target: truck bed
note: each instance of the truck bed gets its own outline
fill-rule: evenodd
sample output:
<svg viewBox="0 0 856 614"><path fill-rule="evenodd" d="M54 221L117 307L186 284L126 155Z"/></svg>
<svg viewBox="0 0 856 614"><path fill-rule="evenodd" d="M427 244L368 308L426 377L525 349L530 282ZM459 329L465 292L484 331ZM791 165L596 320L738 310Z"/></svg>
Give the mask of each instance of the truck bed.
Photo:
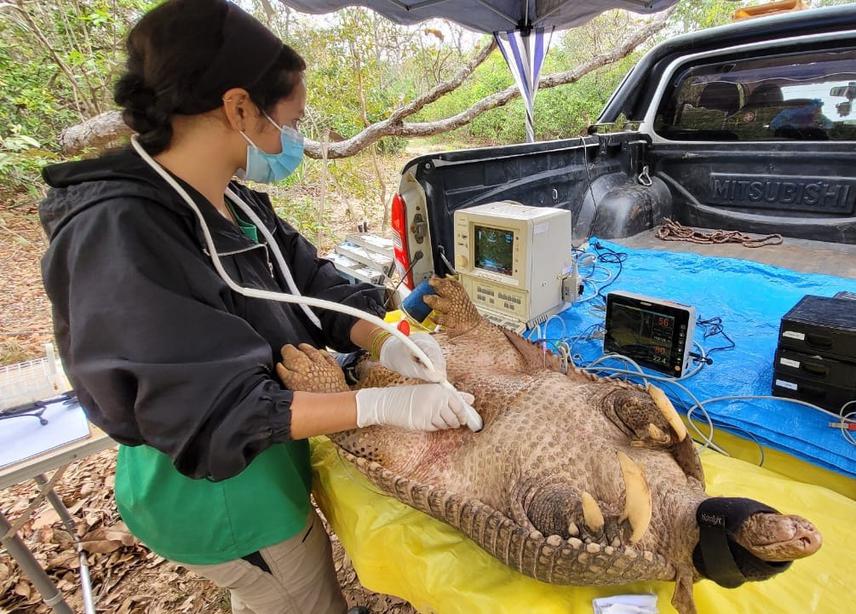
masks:
<svg viewBox="0 0 856 614"><path fill-rule="evenodd" d="M654 249L697 254L702 255L743 259L782 267L801 272L827 274L856 279L856 245L808 240L785 237L783 245L748 248L736 243L716 245L674 241L664 241L655 237L655 230L651 229L623 239L611 239L615 242L633 248Z"/></svg>

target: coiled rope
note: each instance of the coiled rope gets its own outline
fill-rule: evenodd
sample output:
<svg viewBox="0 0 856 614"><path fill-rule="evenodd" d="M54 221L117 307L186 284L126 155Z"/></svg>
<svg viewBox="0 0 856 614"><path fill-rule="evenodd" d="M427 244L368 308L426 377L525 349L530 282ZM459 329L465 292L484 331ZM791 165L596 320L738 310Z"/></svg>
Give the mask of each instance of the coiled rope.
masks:
<svg viewBox="0 0 856 614"><path fill-rule="evenodd" d="M739 243L748 248L756 248L766 246L779 245L783 243L783 237L779 234L772 234L760 237L752 237L744 233L737 231L716 230L709 232L700 231L683 225L669 218L664 218L663 223L656 231L657 238L666 241L683 241L701 244L712 244Z"/></svg>

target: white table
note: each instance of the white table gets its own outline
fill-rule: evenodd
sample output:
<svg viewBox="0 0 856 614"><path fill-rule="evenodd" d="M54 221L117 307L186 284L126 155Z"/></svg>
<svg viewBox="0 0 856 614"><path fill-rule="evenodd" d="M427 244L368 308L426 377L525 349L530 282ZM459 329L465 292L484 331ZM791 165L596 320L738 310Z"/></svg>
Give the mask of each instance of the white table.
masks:
<svg viewBox="0 0 856 614"><path fill-rule="evenodd" d="M73 462L114 446L115 442L99 429L91 426L89 437L52 449L33 457L0 469L0 489L4 489L21 482L32 479L38 483L43 497L47 499L59 515L74 540L80 563L81 584L86 614L95 614L86 554L81 547L73 518L45 476L45 472L64 467ZM0 533L2 544L19 565L26 576L33 582L46 604L59 614L74 614L56 586L18 535L10 530L13 524L0 512ZM21 420L30 418L14 418Z"/></svg>

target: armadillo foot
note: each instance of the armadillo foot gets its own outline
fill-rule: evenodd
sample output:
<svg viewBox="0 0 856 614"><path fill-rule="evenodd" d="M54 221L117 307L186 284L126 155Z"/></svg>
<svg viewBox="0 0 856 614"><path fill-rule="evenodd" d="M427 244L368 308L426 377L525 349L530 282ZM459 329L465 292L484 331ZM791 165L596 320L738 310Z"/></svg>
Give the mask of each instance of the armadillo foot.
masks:
<svg viewBox="0 0 856 614"><path fill-rule="evenodd" d="M433 277L428 281L435 294L424 296L423 301L434 311L433 320L447 329L450 334L462 334L472 329L481 322L482 318L467 295L465 290L461 284L453 278L445 278Z"/></svg>
<svg viewBox="0 0 856 614"><path fill-rule="evenodd" d="M629 439L631 444L636 447L669 447L683 440L686 434L686 430L677 433L670 418L665 414L669 413L661 409L656 399L645 391L634 388L615 385L603 398L602 406L607 416ZM673 407L672 408L678 424L684 427Z"/></svg>
<svg viewBox="0 0 856 614"><path fill-rule="evenodd" d="M282 362L276 365L276 373L287 388L294 391L334 393L349 390L343 371L332 355L325 351L317 349L307 344L301 344L297 347L287 344L281 350Z"/></svg>

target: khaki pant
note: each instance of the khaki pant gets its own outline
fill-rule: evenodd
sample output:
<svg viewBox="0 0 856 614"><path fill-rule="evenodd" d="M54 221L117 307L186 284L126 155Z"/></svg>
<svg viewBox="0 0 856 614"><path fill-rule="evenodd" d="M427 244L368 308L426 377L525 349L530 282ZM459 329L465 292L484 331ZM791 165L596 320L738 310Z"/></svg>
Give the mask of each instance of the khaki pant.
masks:
<svg viewBox="0 0 856 614"><path fill-rule="evenodd" d="M182 565L210 580L220 587L230 589L233 614L345 614L347 606L336 578L329 539L314 509L310 514L305 528L292 538L260 550L260 555L269 568L270 573L242 558L216 565Z"/></svg>

